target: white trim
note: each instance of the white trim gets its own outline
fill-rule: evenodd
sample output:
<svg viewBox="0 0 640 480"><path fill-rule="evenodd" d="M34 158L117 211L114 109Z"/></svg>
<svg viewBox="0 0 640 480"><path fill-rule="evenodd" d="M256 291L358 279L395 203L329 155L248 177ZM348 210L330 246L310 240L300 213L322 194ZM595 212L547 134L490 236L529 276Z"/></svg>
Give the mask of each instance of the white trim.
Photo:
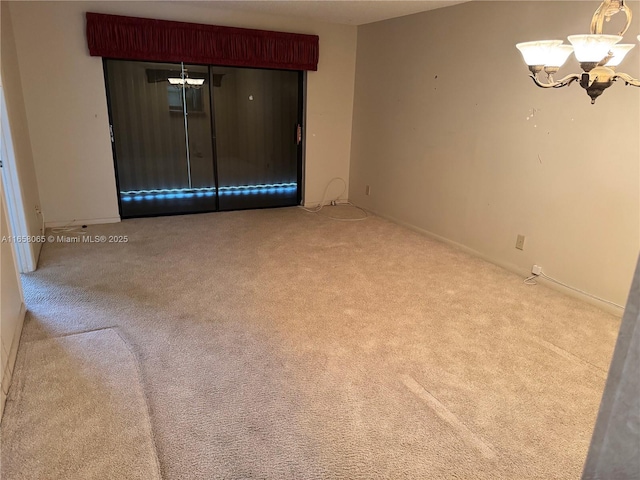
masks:
<svg viewBox="0 0 640 480"><path fill-rule="evenodd" d="M31 236L26 221L26 214L21 187L17 174L15 155L3 89L0 84L0 156L2 160L2 179L4 186L6 205L12 236ZM18 270L21 273L33 272L36 268L37 262L36 253L29 243L14 243Z"/></svg>
<svg viewBox="0 0 640 480"><path fill-rule="evenodd" d="M68 221L54 221L45 223L45 228L55 228L69 226L91 225L117 223L121 222L121 217L106 217L108 218L84 219L76 219Z"/></svg>

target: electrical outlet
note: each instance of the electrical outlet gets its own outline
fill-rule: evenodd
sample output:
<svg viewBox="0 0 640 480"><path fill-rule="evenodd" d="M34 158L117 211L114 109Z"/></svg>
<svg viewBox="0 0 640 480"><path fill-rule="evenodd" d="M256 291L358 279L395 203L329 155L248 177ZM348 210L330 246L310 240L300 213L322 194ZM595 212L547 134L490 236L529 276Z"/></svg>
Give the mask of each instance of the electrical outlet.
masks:
<svg viewBox="0 0 640 480"><path fill-rule="evenodd" d="M365 191L365 195L368 196L370 195L371 191L370 185L366 185Z"/></svg>
<svg viewBox="0 0 640 480"><path fill-rule="evenodd" d="M524 250L525 235L519 235L518 234L515 248L520 250Z"/></svg>
<svg viewBox="0 0 640 480"><path fill-rule="evenodd" d="M538 265L533 265L532 270L533 271L531 271L533 275L541 275L542 273L542 267Z"/></svg>

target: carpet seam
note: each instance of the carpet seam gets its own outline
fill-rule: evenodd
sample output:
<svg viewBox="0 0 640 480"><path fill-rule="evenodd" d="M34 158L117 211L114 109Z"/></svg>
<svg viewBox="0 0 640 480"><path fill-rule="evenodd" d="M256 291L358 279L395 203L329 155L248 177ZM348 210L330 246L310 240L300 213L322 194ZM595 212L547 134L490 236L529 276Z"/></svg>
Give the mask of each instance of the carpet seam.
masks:
<svg viewBox="0 0 640 480"><path fill-rule="evenodd" d="M147 415L146 420L147 425L153 445L154 455L157 471L158 479L163 480L162 470L159 458L156 437L151 420L151 412L148 398L144 384L142 380L143 378L138 358L128 341L124 338L118 328L114 327L114 331L122 341L126 348L133 358L135 367L138 377L138 379Z"/></svg>
<svg viewBox="0 0 640 480"><path fill-rule="evenodd" d="M71 332L60 335L54 335L43 338L31 340L28 340L23 343L27 344L32 344L38 342L50 340L55 339L61 339L66 338L77 335L102 331L112 329L117 329L117 326L106 326L108 327L103 327L95 329L79 331L77 332Z"/></svg>
<svg viewBox="0 0 640 480"><path fill-rule="evenodd" d="M460 439L466 443L470 443L475 449L479 450L482 456L488 460L497 460L499 455L495 448L477 434L468 426L443 403L432 394L419 382L411 375L405 374L401 376L405 385L410 391L424 402L434 413L439 418L448 425L457 435ZM417 392L412 388L411 383L422 389L422 392ZM449 419L438 410L443 409L453 420ZM423 395L428 398L422 398Z"/></svg>
<svg viewBox="0 0 640 480"><path fill-rule="evenodd" d="M552 352L558 356L567 360L596 374L603 379L607 377L607 371L596 365L580 357L565 349L534 334L529 334L529 336L534 342ZM566 353L566 355L564 355L559 351Z"/></svg>

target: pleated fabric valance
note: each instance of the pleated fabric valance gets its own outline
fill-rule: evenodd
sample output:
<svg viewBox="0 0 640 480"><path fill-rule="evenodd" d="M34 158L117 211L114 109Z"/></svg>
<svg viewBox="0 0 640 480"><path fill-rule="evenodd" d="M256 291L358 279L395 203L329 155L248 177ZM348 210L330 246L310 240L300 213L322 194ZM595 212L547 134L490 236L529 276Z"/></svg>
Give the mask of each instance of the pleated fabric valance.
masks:
<svg viewBox="0 0 640 480"><path fill-rule="evenodd" d="M319 55L319 37L315 35L298 34L149 19L86 12L86 34L90 55L118 59L169 62L177 62L294 70L309 70L316 71Z"/></svg>

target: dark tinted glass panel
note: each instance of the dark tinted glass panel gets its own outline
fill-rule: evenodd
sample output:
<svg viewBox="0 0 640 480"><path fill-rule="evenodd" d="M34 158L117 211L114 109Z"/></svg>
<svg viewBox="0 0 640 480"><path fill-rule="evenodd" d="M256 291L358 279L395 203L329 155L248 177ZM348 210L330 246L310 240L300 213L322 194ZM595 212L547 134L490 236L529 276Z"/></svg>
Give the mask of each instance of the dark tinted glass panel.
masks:
<svg viewBox="0 0 640 480"><path fill-rule="evenodd" d="M215 129L218 179L219 183L219 209L226 210L294 205L298 204L298 160L296 134L299 112L299 72L257 69L212 67L211 72L215 121Z"/></svg>
<svg viewBox="0 0 640 480"><path fill-rule="evenodd" d="M216 200L213 152L211 138L210 84L207 67L175 64L105 60L122 217L211 211L216 209Z"/></svg>

